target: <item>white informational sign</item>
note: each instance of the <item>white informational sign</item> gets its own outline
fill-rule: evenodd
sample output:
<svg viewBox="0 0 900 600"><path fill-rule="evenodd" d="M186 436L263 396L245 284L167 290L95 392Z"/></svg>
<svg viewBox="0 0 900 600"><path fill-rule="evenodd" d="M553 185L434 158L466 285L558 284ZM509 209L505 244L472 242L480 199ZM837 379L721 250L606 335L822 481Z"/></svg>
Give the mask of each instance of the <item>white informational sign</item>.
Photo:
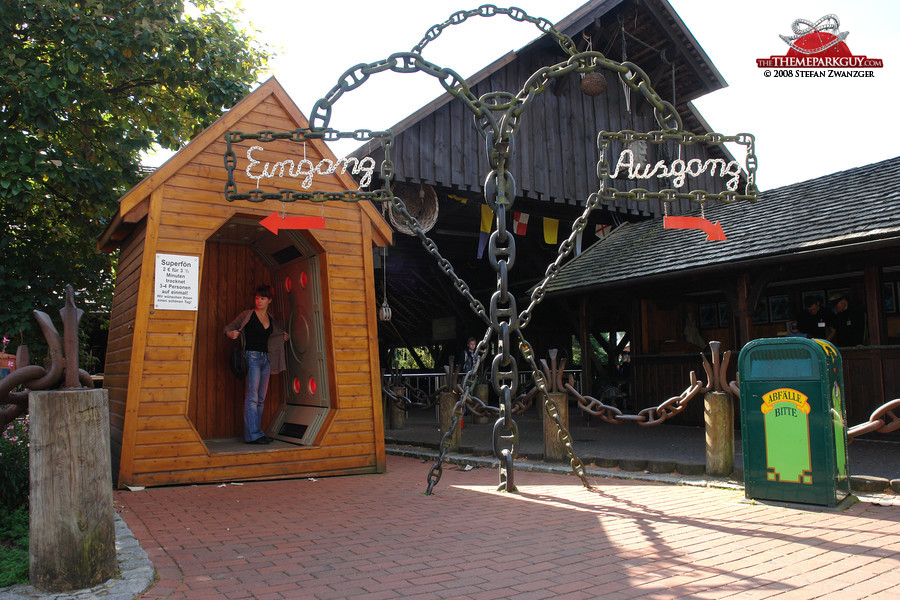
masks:
<svg viewBox="0 0 900 600"><path fill-rule="evenodd" d="M199 257L162 254L156 254L155 283L155 300L154 305L156 310L198 310L199 284Z"/></svg>

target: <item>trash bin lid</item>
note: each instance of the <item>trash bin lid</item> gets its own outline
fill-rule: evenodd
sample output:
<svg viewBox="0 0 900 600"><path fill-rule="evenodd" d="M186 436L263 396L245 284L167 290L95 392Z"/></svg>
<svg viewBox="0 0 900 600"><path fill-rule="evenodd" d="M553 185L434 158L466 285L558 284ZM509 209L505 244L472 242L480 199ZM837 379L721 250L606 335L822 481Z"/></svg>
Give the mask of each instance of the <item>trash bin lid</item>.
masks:
<svg viewBox="0 0 900 600"><path fill-rule="evenodd" d="M756 340L750 343L742 350L739 360L740 377L742 381L795 379L818 380L823 373L825 366L823 352L813 340L800 338L782 339Z"/></svg>

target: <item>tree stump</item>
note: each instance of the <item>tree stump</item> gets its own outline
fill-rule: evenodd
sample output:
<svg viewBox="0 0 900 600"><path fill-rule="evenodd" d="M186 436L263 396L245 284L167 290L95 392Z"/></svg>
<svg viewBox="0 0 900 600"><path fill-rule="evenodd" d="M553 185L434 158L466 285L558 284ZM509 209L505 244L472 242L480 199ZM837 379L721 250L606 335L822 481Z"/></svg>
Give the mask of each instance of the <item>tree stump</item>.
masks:
<svg viewBox="0 0 900 600"><path fill-rule="evenodd" d="M60 591L90 588L117 575L117 566L110 452L108 394L107 389L85 389L33 391L29 394L30 433L30 582L34 587L47 591Z"/></svg>
<svg viewBox="0 0 900 600"><path fill-rule="evenodd" d="M705 435L706 439L706 474L713 476L728 476L732 474L734 466L734 420L732 396L725 392L707 392L704 398Z"/></svg>
<svg viewBox="0 0 900 600"><path fill-rule="evenodd" d="M453 419L453 410L456 404L459 399L458 395L451 392L444 392L439 395L439 425L442 438L449 429ZM460 446L462 421L460 421L448 440L448 451L455 452L459 450Z"/></svg>
<svg viewBox="0 0 900 600"><path fill-rule="evenodd" d="M568 459L568 455L566 447L559 438L559 430L555 419L549 417L545 412L543 406L540 393L537 399L541 407L544 438L544 459L547 460L559 461ZM558 413L561 424L567 429L569 428L568 409L568 396L566 393L554 392L548 394L549 398L555 401L558 408Z"/></svg>
<svg viewBox="0 0 900 600"><path fill-rule="evenodd" d="M405 419L406 415L405 411L392 401L389 401L389 421L390 429L395 430L405 429ZM402 386L397 386L392 388L392 390L396 395L401 397L406 395L406 388Z"/></svg>
<svg viewBox="0 0 900 600"><path fill-rule="evenodd" d="M485 383L481 384L477 384L474 388L473 393L478 398L487 406L489 399L489 385ZM485 415L486 416L476 415L473 418L473 422L477 424L485 424L490 421L490 417Z"/></svg>

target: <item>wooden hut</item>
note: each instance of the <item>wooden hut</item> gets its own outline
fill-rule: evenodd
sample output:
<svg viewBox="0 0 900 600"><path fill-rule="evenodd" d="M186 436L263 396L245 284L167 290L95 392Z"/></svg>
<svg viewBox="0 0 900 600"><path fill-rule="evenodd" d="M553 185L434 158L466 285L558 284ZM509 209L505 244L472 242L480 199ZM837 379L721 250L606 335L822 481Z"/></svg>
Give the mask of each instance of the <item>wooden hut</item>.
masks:
<svg viewBox="0 0 900 600"><path fill-rule="evenodd" d="M119 210L98 244L103 251L120 250L103 385L109 390L113 471L118 486L144 486L384 472L385 458L375 292L373 281L373 248L391 244L391 229L369 202L231 202L226 199L226 132L290 131L308 127L308 122L274 77L259 87L119 200ZM255 287L267 283L276 287L275 312L291 334L285 374L272 377L262 424L276 441L268 445L242 444L243 382L232 375L226 364L232 343L222 330L243 309L250 308ZM336 160L326 144L318 139L303 144L280 139L266 144L266 156ZM259 221L277 211L279 216L324 218L325 228L281 230L276 235L262 227ZM357 189L358 183L339 169L331 174L315 174L312 188L329 192ZM279 180L252 182L243 163L238 165L234 180L245 190L259 186L268 193L289 185ZM234 144L236 156L243 158L254 143L250 140Z"/></svg>
<svg viewBox="0 0 900 600"><path fill-rule="evenodd" d="M704 232L665 229L661 218L622 225L564 266L548 288L548 302L559 314L570 313L578 317L577 335L586 346L588 337L614 339L620 331L631 346L630 386L636 411L655 405L685 388L690 370L698 371L699 355L708 340L722 341L723 349L737 351L753 339L797 335L796 322L807 297L818 297L825 305L828 297L838 292L849 298L851 306L864 312L866 336L860 346L840 346L843 362L847 413L851 426L868 420L871 413L883 403L900 396L900 315L897 302L900 286L900 157L761 192L758 202L722 204L706 208L706 219L722 224L728 241L707 241ZM703 423L703 403L692 403L679 423ZM591 373L603 367L584 360L581 381L591 381ZM732 380L737 360L733 360L729 368Z"/></svg>

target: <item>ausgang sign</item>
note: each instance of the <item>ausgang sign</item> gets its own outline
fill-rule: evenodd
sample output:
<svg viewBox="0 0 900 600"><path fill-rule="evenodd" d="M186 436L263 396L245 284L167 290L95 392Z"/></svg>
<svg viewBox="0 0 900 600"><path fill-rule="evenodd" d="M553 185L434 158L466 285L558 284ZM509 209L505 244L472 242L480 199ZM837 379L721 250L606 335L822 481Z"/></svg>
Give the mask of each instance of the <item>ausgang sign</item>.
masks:
<svg viewBox="0 0 900 600"><path fill-rule="evenodd" d="M759 194L755 183L756 161L753 136L746 133L730 136L714 133L699 135L678 131L656 131L648 133L629 131L612 132L602 131L598 134L598 145L600 156L597 167L598 175L604 183L603 200L623 198L638 201L656 199L668 202L683 199L701 203L713 199L729 202L739 200L755 201ZM681 158L680 147L699 143L713 145L735 143L745 147L746 159L743 167L737 160L720 158ZM725 191L715 193L690 189L689 181L704 174L709 177L721 179ZM647 144L659 146L666 144L678 147L678 157L661 158L657 160L648 160ZM640 185L629 189L617 189L613 183L627 181L657 181L659 191L650 191ZM618 154L613 167L609 158L614 154L613 142L618 142ZM739 189L742 179L746 180L743 189Z"/></svg>

